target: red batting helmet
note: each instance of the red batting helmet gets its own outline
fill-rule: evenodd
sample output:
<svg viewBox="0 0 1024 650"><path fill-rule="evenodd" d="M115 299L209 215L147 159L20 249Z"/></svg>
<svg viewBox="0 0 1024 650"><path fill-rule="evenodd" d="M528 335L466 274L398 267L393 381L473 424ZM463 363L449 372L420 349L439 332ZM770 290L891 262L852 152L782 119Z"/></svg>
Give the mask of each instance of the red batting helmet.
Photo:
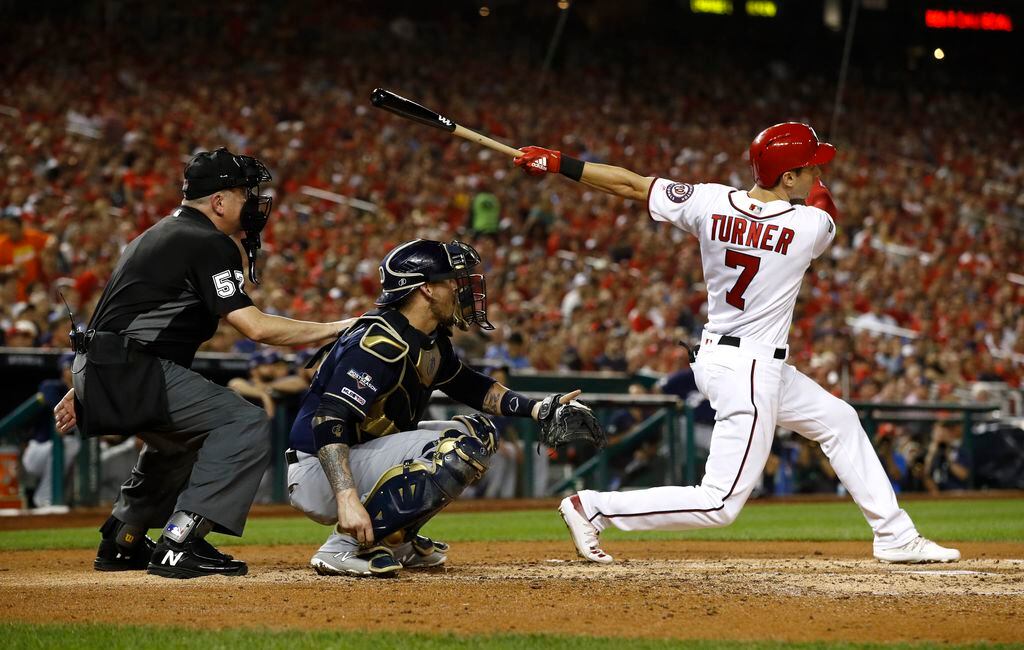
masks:
<svg viewBox="0 0 1024 650"><path fill-rule="evenodd" d="M836 152L835 147L831 144L819 141L813 129L804 123L787 122L771 126L759 133L752 142L749 150L750 162L755 181L759 186L767 188L774 187L786 171L813 165L823 165L832 160Z"/></svg>

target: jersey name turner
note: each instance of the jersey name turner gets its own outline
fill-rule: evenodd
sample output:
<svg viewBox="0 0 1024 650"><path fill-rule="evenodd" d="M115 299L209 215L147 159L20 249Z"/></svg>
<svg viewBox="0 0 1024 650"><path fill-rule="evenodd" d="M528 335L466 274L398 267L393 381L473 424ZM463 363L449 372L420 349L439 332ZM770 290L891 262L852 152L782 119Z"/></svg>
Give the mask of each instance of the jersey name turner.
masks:
<svg viewBox="0 0 1024 650"><path fill-rule="evenodd" d="M761 202L750 197L747 192L719 184L687 184L657 178L650 191L648 207L653 220L669 222L699 239L701 261L708 298L707 331L715 334L749 338L778 347L786 345L794 309L804 275L811 261L825 250L834 236L834 225L827 213L817 208L781 201Z"/></svg>
<svg viewBox="0 0 1024 650"><path fill-rule="evenodd" d="M791 228L781 227L775 224L767 224L727 215L711 214L712 225L711 237L725 243L739 244L749 247L787 255L789 246L796 234Z"/></svg>

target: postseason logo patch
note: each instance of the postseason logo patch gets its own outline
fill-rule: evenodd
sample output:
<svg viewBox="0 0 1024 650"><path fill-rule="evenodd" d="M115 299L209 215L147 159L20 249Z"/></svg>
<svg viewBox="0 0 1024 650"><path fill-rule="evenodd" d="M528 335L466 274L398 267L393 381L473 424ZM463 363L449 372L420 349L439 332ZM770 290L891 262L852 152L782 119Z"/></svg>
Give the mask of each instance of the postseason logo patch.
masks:
<svg viewBox="0 0 1024 650"><path fill-rule="evenodd" d="M688 183L672 183L664 188L668 199L675 203L683 203L691 197L693 192L693 185Z"/></svg>
<svg viewBox="0 0 1024 650"><path fill-rule="evenodd" d="M367 373L358 371L354 369L349 369L346 375L355 380L359 389L364 390L368 388L376 392L377 388L373 385L371 376Z"/></svg>

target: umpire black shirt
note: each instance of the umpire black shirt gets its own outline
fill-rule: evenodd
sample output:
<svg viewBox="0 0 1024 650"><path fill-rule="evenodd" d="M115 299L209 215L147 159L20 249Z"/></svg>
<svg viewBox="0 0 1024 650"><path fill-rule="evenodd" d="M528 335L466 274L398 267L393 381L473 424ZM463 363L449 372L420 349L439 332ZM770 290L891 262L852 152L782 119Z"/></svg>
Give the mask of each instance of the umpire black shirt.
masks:
<svg viewBox="0 0 1024 650"><path fill-rule="evenodd" d="M233 239L219 231L202 212L183 205L127 245L90 321L90 329L114 332L139 342L148 353L190 368L198 347L215 334L220 316L253 304L245 293L241 254Z"/></svg>

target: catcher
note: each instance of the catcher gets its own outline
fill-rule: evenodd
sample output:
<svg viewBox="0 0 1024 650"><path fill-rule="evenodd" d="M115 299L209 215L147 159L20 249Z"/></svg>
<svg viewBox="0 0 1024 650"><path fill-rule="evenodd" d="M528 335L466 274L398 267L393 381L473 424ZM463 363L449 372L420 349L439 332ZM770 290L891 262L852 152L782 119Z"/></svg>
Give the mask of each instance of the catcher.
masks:
<svg viewBox="0 0 1024 650"><path fill-rule="evenodd" d="M578 439L603 447L606 436L589 409L575 400L580 391L552 395L539 402L515 392L464 364L454 351L450 338L453 325L465 330L472 324L490 331L484 275L470 272L482 263L476 250L460 241L413 240L397 246L380 262L379 271L383 290L376 302L380 308L362 315L325 354L291 430L288 477L290 503L313 520L336 527L309 563L320 575L393 576L403 568L440 567L446 560L447 545L419 535L420 527L483 476L498 442L497 430L485 415L456 416L452 421L421 421L433 390L439 389L459 402L493 415L531 417L540 422L542 443L555 447Z"/></svg>

